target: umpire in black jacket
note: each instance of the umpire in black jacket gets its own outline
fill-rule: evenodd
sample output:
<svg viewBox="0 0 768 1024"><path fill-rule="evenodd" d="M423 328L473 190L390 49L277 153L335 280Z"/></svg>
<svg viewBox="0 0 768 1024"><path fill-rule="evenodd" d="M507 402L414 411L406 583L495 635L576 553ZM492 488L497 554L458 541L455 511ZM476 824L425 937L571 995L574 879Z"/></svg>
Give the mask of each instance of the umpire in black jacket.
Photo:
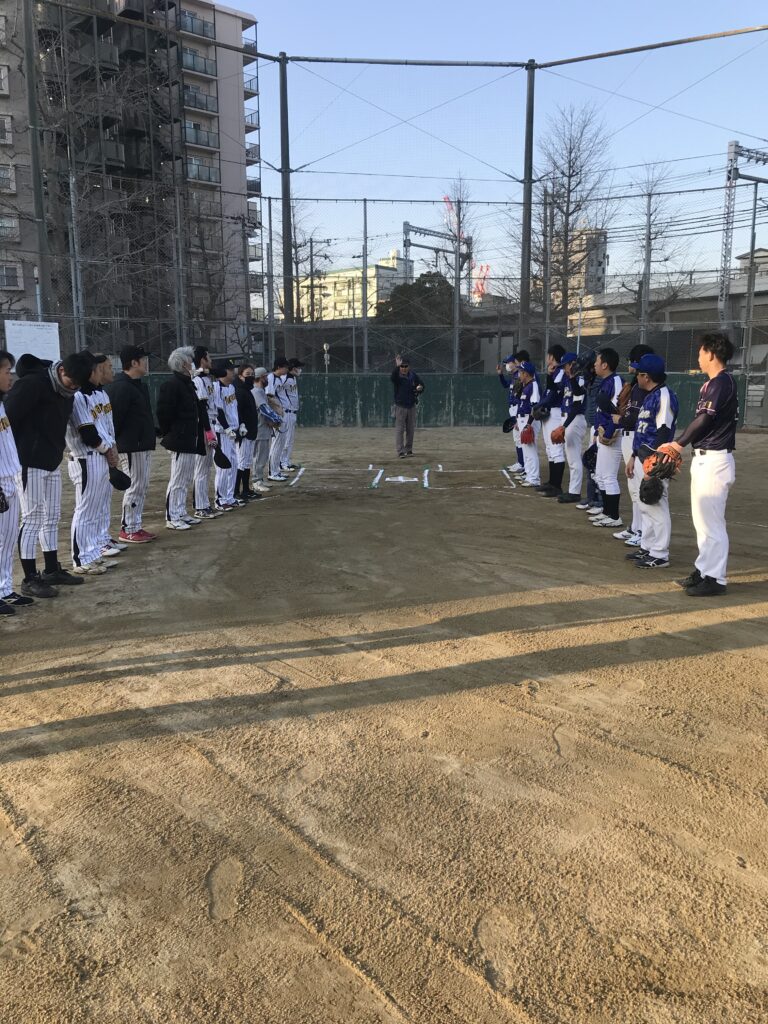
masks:
<svg viewBox="0 0 768 1024"><path fill-rule="evenodd" d="M161 384L157 404L157 415L162 445L172 453L172 467L166 495L166 525L169 529L186 530L202 521L187 514L186 506L189 491L193 481L196 456L206 454L205 430L209 424L191 378L194 351L190 346L175 349L169 356L168 365L173 374Z"/></svg>
<svg viewBox="0 0 768 1024"><path fill-rule="evenodd" d="M120 353L122 371L106 388L111 401L116 441L120 459L120 467L131 479L130 487L123 493L121 541L128 543L147 543L157 536L143 529L142 518L150 477L151 455L156 446L156 432L148 388L142 379L148 372L148 353L141 346L125 346Z"/></svg>

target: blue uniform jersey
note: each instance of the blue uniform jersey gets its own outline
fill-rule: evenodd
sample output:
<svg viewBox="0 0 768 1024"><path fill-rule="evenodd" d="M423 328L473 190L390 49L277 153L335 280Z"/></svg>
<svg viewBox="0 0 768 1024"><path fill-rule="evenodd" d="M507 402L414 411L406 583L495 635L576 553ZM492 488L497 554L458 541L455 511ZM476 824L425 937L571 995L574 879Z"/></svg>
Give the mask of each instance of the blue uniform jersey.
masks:
<svg viewBox="0 0 768 1024"><path fill-rule="evenodd" d="M611 374L610 376L602 380L597 398L594 426L597 431L602 426L605 437L613 437L617 427L613 420L612 415L616 410L619 396L623 386L622 378L617 374Z"/></svg>
<svg viewBox="0 0 768 1024"><path fill-rule="evenodd" d="M563 369L558 368L551 374L547 375L544 395L541 401L541 405L550 410L559 410L562 405L563 392L565 387L566 377L565 373Z"/></svg>
<svg viewBox="0 0 768 1024"><path fill-rule="evenodd" d="M499 373L498 378L502 387L508 391L509 405L509 413L511 417L516 414L519 398L515 390L518 381L519 373L516 369L508 378L504 373Z"/></svg>
<svg viewBox="0 0 768 1024"><path fill-rule="evenodd" d="M724 370L702 386L697 404L695 417L678 440L679 444L684 447L688 444L693 444L694 448L712 451L731 451L735 448L736 434L739 417L739 407L737 386L731 374Z"/></svg>
<svg viewBox="0 0 768 1024"><path fill-rule="evenodd" d="M540 401L540 391L539 386L536 380L531 380L523 389L520 396L517 412L520 427L527 425L528 420L534 406L538 405Z"/></svg>
<svg viewBox="0 0 768 1024"><path fill-rule="evenodd" d="M576 376L570 379L567 375L564 382L560 409L565 420L576 418L574 416L583 414L585 410L586 388L584 376Z"/></svg>
<svg viewBox="0 0 768 1024"><path fill-rule="evenodd" d="M660 445L673 440L679 408L678 398L667 386L663 385L647 393L638 415L633 441L633 453L643 455L642 449L646 447L654 450Z"/></svg>

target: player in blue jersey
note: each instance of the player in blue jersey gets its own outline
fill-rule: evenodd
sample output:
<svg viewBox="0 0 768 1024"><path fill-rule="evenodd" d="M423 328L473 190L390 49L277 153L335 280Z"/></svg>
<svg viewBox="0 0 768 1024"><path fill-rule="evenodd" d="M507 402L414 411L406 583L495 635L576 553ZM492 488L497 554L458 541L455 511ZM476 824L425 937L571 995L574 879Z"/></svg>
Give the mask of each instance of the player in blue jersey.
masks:
<svg viewBox="0 0 768 1024"><path fill-rule="evenodd" d="M623 523L619 514L620 490L618 475L622 460L621 446L618 442L620 435L612 416L618 413L618 402L624 383L617 372L619 357L615 349L605 348L598 351L595 361L595 373L601 382L596 401L596 410L594 424L594 436L597 443L597 460L595 472L596 483L602 494L602 513L590 514L593 526L617 529L622 527Z"/></svg>
<svg viewBox="0 0 768 1024"><path fill-rule="evenodd" d="M541 423L533 418L533 410L539 403L541 396L534 365L529 361L523 361L519 368L519 378L523 385L517 411L517 424L519 428L524 460L525 480L522 487L537 487L540 483L539 457L536 443L541 430Z"/></svg>
<svg viewBox="0 0 768 1024"><path fill-rule="evenodd" d="M563 392L566 380L565 371L559 364L566 352L562 345L556 344L548 349L546 358L547 372L544 393L534 415L542 424L542 431L548 463L549 474L546 483L540 485L537 489L544 497L558 497L562 492L562 483L565 467L564 442L552 440L552 432L557 438L563 422L562 413Z"/></svg>
<svg viewBox="0 0 768 1024"><path fill-rule="evenodd" d="M636 374L638 362L644 355L653 353L652 347L640 343L631 349L628 356L629 368L633 375L625 384L619 399L619 412L614 415L614 420L621 434L621 445L625 466L629 464L633 454L633 444L638 415L647 395L638 382ZM641 474L635 473L631 476L627 474L628 493L632 504L632 519L624 529L615 533L614 537L625 542L628 546L640 547L641 515L639 493Z"/></svg>
<svg viewBox="0 0 768 1024"><path fill-rule="evenodd" d="M677 397L667 386L664 360L658 355L649 353L642 356L635 365L637 373L636 382L646 396L638 413L633 439L632 455L626 466L627 479L643 478L642 462L661 445L670 442L674 437L679 405ZM635 565L645 569L666 568L669 564L669 548L671 536L671 521L668 496L669 480L664 480L663 493L657 504L646 504L639 499L641 545L634 554Z"/></svg>
<svg viewBox="0 0 768 1024"><path fill-rule="evenodd" d="M516 451L516 462L507 467L510 472L519 475L524 475L523 454L519 433L519 428L516 423L520 394L522 390L522 383L519 377L519 367L521 362L529 360L529 353L525 350L521 350L506 357L503 364L498 364L496 368L501 386L508 392L509 407L508 407L509 417L515 421L512 433Z"/></svg>
<svg viewBox="0 0 768 1024"><path fill-rule="evenodd" d="M726 593L729 544L725 515L729 491L735 480L735 462L733 454L739 417L739 406L736 382L726 368L735 351L732 342L722 333L706 333L701 338L698 356L699 369L709 378L701 388L694 419L677 440L669 443L668 448L680 454L689 443L694 450L691 465L691 507L699 551L693 572L680 583L691 597L717 596Z"/></svg>
<svg viewBox="0 0 768 1024"><path fill-rule="evenodd" d="M578 357L576 353L565 353L561 360L561 366L565 375L561 406L562 426L564 433L565 455L569 470L568 492L558 494L558 502L565 504L578 504L580 500L584 468L582 460L584 441L587 431L587 423L585 415L586 383L584 375L578 368Z"/></svg>

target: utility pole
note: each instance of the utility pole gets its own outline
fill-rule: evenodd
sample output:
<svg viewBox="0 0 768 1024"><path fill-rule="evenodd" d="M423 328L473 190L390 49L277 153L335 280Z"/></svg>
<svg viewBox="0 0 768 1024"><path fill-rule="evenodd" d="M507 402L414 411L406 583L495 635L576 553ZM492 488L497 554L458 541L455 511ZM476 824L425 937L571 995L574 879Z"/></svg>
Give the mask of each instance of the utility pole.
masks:
<svg viewBox="0 0 768 1024"><path fill-rule="evenodd" d="M245 320L249 350L251 352L251 315L250 270L249 247L246 223L246 217L242 215L241 220L242 239L244 266L245 294Z"/></svg>
<svg viewBox="0 0 768 1024"><path fill-rule="evenodd" d="M523 183L523 200L519 314L519 342L524 344L528 338L530 318L530 285L531 263L533 182L534 95L536 63L531 59L526 63L527 79L526 111Z"/></svg>
<svg viewBox="0 0 768 1024"><path fill-rule="evenodd" d="M315 286L314 263L314 241L312 235L309 240L310 285L310 322L314 324L315 318ZM300 287L300 282L297 282L297 286Z"/></svg>
<svg viewBox="0 0 768 1024"><path fill-rule="evenodd" d="M369 368L368 337L368 230L367 207L367 199L363 199L363 239L362 262L362 322L363 338L362 342L363 352L363 372L368 372Z"/></svg>
<svg viewBox="0 0 768 1024"><path fill-rule="evenodd" d="M461 200L456 201L456 228L454 262L453 324L453 372L457 373L459 369L460 325L461 250Z"/></svg>
<svg viewBox="0 0 768 1024"><path fill-rule="evenodd" d="M755 181L753 185L753 197L751 227L750 257L745 312L745 327L743 348L744 352L742 369L746 379L747 395L749 386L749 378L751 366L751 350L752 346L754 298L756 267L755 261L756 239L756 219L759 182Z"/></svg>
<svg viewBox="0 0 768 1024"><path fill-rule="evenodd" d="M275 324L274 289L273 242L272 198L268 197L268 233L267 256L267 308L268 330L268 344L269 348L268 357L269 364L273 366L275 355Z"/></svg>
<svg viewBox="0 0 768 1024"><path fill-rule="evenodd" d="M33 193L34 215L37 230L38 266L37 270L39 295L38 318L42 320L43 312L52 312L49 244L47 231L43 176L40 152L40 130L37 97L37 39L34 26L33 4L23 2L24 57L27 91L30 155L30 165Z"/></svg>
<svg viewBox="0 0 768 1024"><path fill-rule="evenodd" d="M281 51L279 58L280 129L281 137L281 196L282 212L283 288L284 322L285 326L294 324L294 305L292 253L293 246L292 235L291 183L287 76L288 60L286 53Z"/></svg>
<svg viewBox="0 0 768 1024"><path fill-rule="evenodd" d="M550 335L551 301L551 244L550 221L550 195L546 187L544 193L543 236L544 258L543 288L544 312L544 331L545 351L549 349Z"/></svg>
<svg viewBox="0 0 768 1024"><path fill-rule="evenodd" d="M646 213L644 259L643 276L640 299L640 330L639 335L641 344L647 344L649 307L651 278L652 240L651 235L652 192L647 194Z"/></svg>

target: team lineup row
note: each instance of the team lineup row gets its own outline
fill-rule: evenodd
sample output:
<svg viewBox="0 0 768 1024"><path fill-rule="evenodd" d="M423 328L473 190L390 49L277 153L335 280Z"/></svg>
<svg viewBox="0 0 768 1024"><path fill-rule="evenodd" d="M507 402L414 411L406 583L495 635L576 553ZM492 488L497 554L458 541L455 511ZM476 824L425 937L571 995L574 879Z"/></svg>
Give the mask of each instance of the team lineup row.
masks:
<svg viewBox="0 0 768 1024"><path fill-rule="evenodd" d="M725 335L714 333L700 336L698 366L706 376L692 423L675 439L679 406L677 397L666 383L665 361L646 345L635 346L629 354L630 381L619 376L619 356L611 347L577 355L556 344L548 350L546 384L542 389L527 350L511 354L497 369L501 384L509 392L509 415L503 430L513 434L518 461L508 467L525 487L534 488L543 496L586 512L592 527L610 529L632 549L626 557L642 569L667 569L672 528L669 506L669 483L682 462L682 449L691 444L691 512L700 552L692 572L678 582L690 596L715 596L726 592L729 543L725 520L727 497L735 478L734 447L739 414L736 382L726 368L735 350ZM625 474L633 512L626 527L620 513L620 473ZM542 437L550 472L546 483L541 483L538 441ZM584 468L587 472L586 497L582 499ZM567 490L562 489L566 465L569 471Z"/></svg>
<svg viewBox="0 0 768 1024"><path fill-rule="evenodd" d="M144 377L148 371L148 355L141 347L127 346L120 353L122 372L114 376L111 361L102 354L83 351L53 363L25 354L16 362L12 354L0 350L0 615L10 615L39 598L56 598L60 587L82 585L84 576L104 575L128 544L146 544L157 537L142 527L152 456L157 440L173 455L166 497L166 527L182 531L263 498L273 483L284 483L296 467L291 462L299 404L298 385L302 362L278 358L272 371L245 363L236 369L230 360L212 361L205 347L176 349L169 358L170 375L161 385L157 403L157 427ZM75 501L71 527L71 569L63 568L58 555L62 497L62 460L74 487ZM111 536L112 489L122 490L122 521L117 540ZM17 548L23 575L19 594L13 588L14 552ZM43 553L43 570L37 568L37 545ZM194 511L187 511L191 491ZM214 466L214 499L210 494ZM17 379L11 388L14 366Z"/></svg>

